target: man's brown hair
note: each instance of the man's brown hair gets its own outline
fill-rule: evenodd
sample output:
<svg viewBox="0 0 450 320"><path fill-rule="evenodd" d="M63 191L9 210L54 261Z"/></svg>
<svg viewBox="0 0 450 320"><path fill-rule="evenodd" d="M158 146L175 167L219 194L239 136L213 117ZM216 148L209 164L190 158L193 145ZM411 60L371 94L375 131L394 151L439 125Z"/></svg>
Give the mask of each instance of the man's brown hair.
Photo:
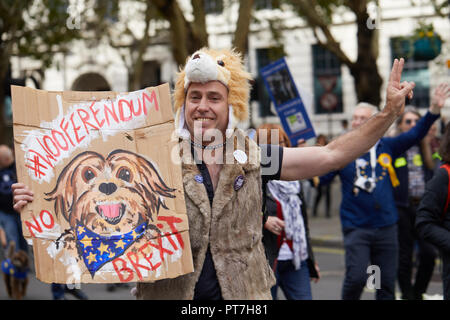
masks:
<svg viewBox="0 0 450 320"><path fill-rule="evenodd" d="M271 130L275 130L274 129L279 131L279 141L276 143L281 144L279 143L284 142L286 146L287 147L291 147L291 144L289 138L286 133L283 129L281 125L277 124L264 124L260 126L259 126L256 133L257 142L258 144L261 142L260 140L262 136L261 134L262 130L266 130L267 138L266 144L271 144L272 140L271 134Z"/></svg>

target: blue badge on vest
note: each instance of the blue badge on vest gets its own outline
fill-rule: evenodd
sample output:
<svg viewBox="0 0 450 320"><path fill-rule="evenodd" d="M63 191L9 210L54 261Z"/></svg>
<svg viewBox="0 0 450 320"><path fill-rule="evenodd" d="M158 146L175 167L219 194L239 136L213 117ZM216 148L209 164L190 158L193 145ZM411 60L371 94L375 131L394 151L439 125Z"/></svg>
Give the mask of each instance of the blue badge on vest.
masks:
<svg viewBox="0 0 450 320"><path fill-rule="evenodd" d="M203 182L203 178L201 174L199 174L194 177L194 178L197 183L202 184Z"/></svg>
<svg viewBox="0 0 450 320"><path fill-rule="evenodd" d="M245 180L244 176L240 175L235 179L234 186L234 190L237 191L241 188L242 188L243 184L244 184Z"/></svg>

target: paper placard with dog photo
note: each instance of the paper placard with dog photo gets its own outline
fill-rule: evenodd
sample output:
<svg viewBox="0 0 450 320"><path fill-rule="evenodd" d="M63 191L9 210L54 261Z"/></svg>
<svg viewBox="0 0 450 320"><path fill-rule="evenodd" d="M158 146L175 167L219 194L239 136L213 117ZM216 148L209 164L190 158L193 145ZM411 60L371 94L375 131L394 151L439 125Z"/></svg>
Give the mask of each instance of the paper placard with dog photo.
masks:
<svg viewBox="0 0 450 320"><path fill-rule="evenodd" d="M168 84L129 93L103 92L54 92L12 86L14 133L18 180L30 187L34 194L34 200L23 209L21 216L24 236L33 247L36 275L39 280L49 283L98 283L143 282L177 277L194 271L188 232L188 222L184 198L181 165L179 160L178 141L174 133L173 117Z"/></svg>

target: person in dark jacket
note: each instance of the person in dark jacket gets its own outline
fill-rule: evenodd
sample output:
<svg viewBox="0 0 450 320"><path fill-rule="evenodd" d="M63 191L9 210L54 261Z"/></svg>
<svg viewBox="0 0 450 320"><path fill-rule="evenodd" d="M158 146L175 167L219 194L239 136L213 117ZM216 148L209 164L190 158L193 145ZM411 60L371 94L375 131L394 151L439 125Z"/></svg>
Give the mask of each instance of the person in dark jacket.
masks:
<svg viewBox="0 0 450 320"><path fill-rule="evenodd" d="M441 157L444 164L440 169L438 169L433 177L426 185L426 189L417 211L416 222L415 226L420 237L434 244L441 252L443 264L443 270L442 274L443 282L443 292L445 300L450 300L450 206L448 206L450 195L449 177L450 167L450 121L446 126L446 128L439 151ZM443 166L447 166L448 170Z"/></svg>
<svg viewBox="0 0 450 320"><path fill-rule="evenodd" d="M19 215L15 211L13 207L13 201L12 184L17 183L16 169L13 151L8 145L0 145L0 225L4 230L8 243L13 240L16 245L16 250L22 250L28 253L28 245L22 234L22 226Z"/></svg>
<svg viewBox="0 0 450 320"><path fill-rule="evenodd" d="M273 298L276 299L278 287L280 287L288 300L312 300L310 278L317 282L320 277L318 266L314 261L314 257L310 243L306 208L300 181L270 181L263 185L263 211L264 215L263 242L267 258L275 273L277 281L275 286L271 289ZM257 136L258 138L262 130L267 130L267 136L270 136L270 131L274 129L279 132L279 145L286 147L291 147L290 141L281 126L273 124L259 126ZM269 137L269 141L275 142Z"/></svg>
<svg viewBox="0 0 450 320"><path fill-rule="evenodd" d="M394 197L399 217L398 223L399 255L397 277L403 300L421 300L426 291L434 269L437 252L436 248L428 242L418 238L414 227L416 212L419 202L425 191L425 183L432 177L433 163L431 157L431 151L427 140L425 138L401 154L393 161L397 177L400 183L394 190ZM397 121L397 130L399 134L406 132L415 126L421 117L420 113L412 106L407 106L404 113ZM414 280L412 280L414 253L414 249L417 242L418 248L417 253L418 267ZM441 96L444 92L445 87L441 86L435 92L433 99Z"/></svg>

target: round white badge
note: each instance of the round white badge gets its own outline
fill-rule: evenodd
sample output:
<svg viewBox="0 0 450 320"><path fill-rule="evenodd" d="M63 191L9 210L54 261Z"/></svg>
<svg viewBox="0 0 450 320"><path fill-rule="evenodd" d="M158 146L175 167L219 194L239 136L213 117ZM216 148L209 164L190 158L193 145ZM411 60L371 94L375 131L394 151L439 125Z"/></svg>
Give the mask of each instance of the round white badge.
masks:
<svg viewBox="0 0 450 320"><path fill-rule="evenodd" d="M240 163L243 164L247 162L247 155L241 150L235 150L233 154L235 159Z"/></svg>

